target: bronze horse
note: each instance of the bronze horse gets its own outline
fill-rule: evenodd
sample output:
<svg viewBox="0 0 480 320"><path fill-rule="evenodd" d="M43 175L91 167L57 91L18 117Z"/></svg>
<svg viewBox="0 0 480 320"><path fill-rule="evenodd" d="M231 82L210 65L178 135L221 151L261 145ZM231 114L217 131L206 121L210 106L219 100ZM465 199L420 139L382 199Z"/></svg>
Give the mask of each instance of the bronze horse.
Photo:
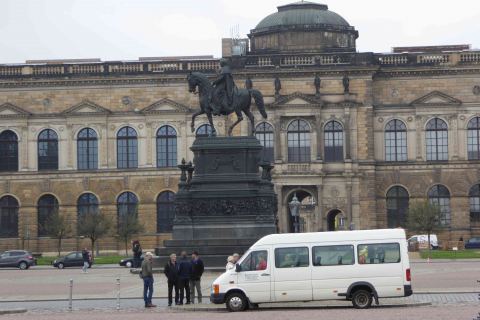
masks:
<svg viewBox="0 0 480 320"><path fill-rule="evenodd" d="M248 117L251 123L251 129L250 136L255 134L254 116L250 110L252 96L259 111L263 118L267 119L267 114L265 110L264 101L261 92L255 89L239 89L235 88L234 92L233 103L230 110L221 109L220 113L224 115L228 115L235 112L237 116L236 122L232 124L228 130L228 136L231 136L234 127L243 120L242 112ZM216 136L216 130L213 124L212 115L212 109L211 104L222 105L215 98L212 92L214 88L208 79L204 74L197 72L192 72L187 77L190 92L196 94L198 89L200 109L192 115L191 130L195 132L195 118L200 115L206 114L209 122L212 128L211 136Z"/></svg>

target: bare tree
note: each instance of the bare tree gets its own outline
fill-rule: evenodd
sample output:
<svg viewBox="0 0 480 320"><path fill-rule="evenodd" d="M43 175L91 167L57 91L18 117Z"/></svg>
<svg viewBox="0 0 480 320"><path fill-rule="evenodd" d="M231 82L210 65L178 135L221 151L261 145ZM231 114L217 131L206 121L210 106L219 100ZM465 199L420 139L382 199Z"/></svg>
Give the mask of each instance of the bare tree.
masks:
<svg viewBox="0 0 480 320"><path fill-rule="evenodd" d="M92 253L92 259L94 254L95 243L100 239L110 234L112 227L113 223L111 218L99 212L88 212L80 215L78 222L78 234L86 237L90 239L91 243Z"/></svg>
<svg viewBox="0 0 480 320"><path fill-rule="evenodd" d="M72 235L73 230L70 223L64 215L60 214L58 210L54 210L52 214L48 216L43 226L45 231L46 231L47 235L57 240L57 248L58 256L60 256L62 248L62 240Z"/></svg>
<svg viewBox="0 0 480 320"><path fill-rule="evenodd" d="M130 239L135 235L140 233L144 231L144 225L140 222L136 213L127 213L120 217L119 216L118 231L118 238L124 243L125 249L125 254L128 255L128 244Z"/></svg>
<svg viewBox="0 0 480 320"><path fill-rule="evenodd" d="M443 215L438 205L430 203L427 199L422 201L418 201L413 203L409 208L407 219L407 225L409 230L417 232L426 233L428 238L428 259L430 259L431 253L431 248L430 235L442 228L441 219Z"/></svg>

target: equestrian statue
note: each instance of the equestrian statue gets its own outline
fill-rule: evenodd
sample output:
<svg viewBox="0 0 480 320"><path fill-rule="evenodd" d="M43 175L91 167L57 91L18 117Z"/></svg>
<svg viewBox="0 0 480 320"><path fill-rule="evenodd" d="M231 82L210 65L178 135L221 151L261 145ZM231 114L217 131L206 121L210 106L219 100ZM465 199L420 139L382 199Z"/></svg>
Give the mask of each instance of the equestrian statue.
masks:
<svg viewBox="0 0 480 320"><path fill-rule="evenodd" d="M217 78L211 83L208 78L204 74L197 72L191 72L187 77L190 93L199 94L200 110L196 111L192 116L191 129L193 133L195 130L195 118L205 113L212 128L211 136L216 136L216 130L214 126L212 116L224 115L228 115L235 112L237 119L228 130L228 136L231 136L234 127L243 120L242 112L247 116L251 124L251 128L250 135L254 136L255 132L254 116L250 110L251 100L253 98L262 117L266 119L267 115L264 104L263 96L261 92L255 89L239 89L235 86L228 60L222 58L220 61L221 70Z"/></svg>

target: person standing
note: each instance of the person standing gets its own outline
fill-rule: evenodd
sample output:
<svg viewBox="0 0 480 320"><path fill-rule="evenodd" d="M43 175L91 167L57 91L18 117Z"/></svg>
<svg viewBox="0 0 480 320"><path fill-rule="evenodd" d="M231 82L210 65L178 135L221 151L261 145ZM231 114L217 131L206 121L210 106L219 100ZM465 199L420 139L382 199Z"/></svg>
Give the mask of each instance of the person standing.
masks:
<svg viewBox="0 0 480 320"><path fill-rule="evenodd" d="M156 307L156 305L152 304L153 288L154 279L153 276L152 263L153 255L150 251L145 254L145 258L141 265L141 276L143 280L144 284L144 289L143 293L145 305L145 308L149 308Z"/></svg>
<svg viewBox="0 0 480 320"><path fill-rule="evenodd" d="M192 265L190 261L187 256L187 252L183 251L181 253L181 258L178 264L178 278L180 298L179 301L179 305L183 305L184 296L186 296L186 304L190 304L190 292L189 281L190 281Z"/></svg>
<svg viewBox="0 0 480 320"><path fill-rule="evenodd" d="M197 291L198 303L202 303L201 280L204 270L204 264L202 260L201 260L197 251L193 251L192 255L191 266L192 271L190 281L190 292L191 302L195 304L195 290Z"/></svg>
<svg viewBox="0 0 480 320"><path fill-rule="evenodd" d="M134 240L136 241L133 241L133 245L132 249L133 253L133 267L135 268L139 268L141 265L141 261L142 249L139 241L138 240Z"/></svg>
<svg viewBox="0 0 480 320"><path fill-rule="evenodd" d="M235 265L238 261L240 259L240 255L238 253L234 253L233 256L233 264Z"/></svg>
<svg viewBox="0 0 480 320"><path fill-rule="evenodd" d="M90 254L87 248L84 248L82 251L83 266L82 269L83 273L87 273L88 267L89 269L90 261Z"/></svg>
<svg viewBox="0 0 480 320"><path fill-rule="evenodd" d="M164 270L164 273L167 278L168 288L168 306L172 306L172 294L173 288L175 291L175 305L179 305L179 301L178 278L178 269L176 259L177 259L176 254L172 253L170 256L170 260L166 263Z"/></svg>

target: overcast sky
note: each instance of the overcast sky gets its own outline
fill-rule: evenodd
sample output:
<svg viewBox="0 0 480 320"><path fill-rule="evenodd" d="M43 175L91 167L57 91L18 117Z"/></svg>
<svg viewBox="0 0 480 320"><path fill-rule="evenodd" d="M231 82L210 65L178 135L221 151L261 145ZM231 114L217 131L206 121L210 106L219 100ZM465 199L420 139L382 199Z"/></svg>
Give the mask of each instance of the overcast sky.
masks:
<svg viewBox="0 0 480 320"><path fill-rule="evenodd" d="M264 17L276 11L276 6L296 1L293 0L94 0L0 0L0 63L19 63L29 59L100 58L104 60L133 60L139 57L210 54L219 57L221 53L221 38L230 36L232 27L238 25L241 36L245 36ZM480 0L441 1L437 0L331 0L321 2L327 4L331 10L341 15L358 30L357 49L361 51L388 52L394 46L457 44L471 44L473 48L480 48Z"/></svg>

